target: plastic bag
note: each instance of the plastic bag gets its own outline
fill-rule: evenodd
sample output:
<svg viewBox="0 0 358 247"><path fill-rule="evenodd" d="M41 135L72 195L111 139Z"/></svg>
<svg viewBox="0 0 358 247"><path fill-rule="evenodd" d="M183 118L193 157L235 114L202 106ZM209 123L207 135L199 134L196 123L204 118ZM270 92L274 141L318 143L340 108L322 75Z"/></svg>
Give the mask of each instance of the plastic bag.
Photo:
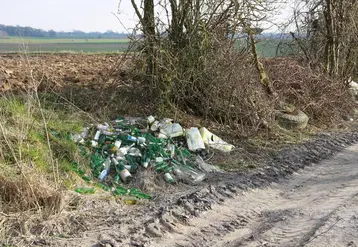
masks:
<svg viewBox="0 0 358 247"><path fill-rule="evenodd" d="M231 152L234 147L233 145L229 144L214 134L212 133L204 127L202 127L201 129L200 127L200 132L203 142L208 145L208 146L221 151L224 152Z"/></svg>

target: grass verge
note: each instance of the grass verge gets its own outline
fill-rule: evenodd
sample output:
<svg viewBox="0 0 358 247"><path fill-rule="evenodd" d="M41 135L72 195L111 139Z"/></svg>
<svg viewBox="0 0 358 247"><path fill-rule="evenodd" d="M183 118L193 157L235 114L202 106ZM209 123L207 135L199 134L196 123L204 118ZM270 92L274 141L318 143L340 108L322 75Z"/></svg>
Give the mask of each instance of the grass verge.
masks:
<svg viewBox="0 0 358 247"><path fill-rule="evenodd" d="M76 162L85 168L85 160L76 146L70 139L70 134L81 130L86 122L85 117L74 111L62 111L49 108L43 108L36 95L28 93L24 95L3 95L0 99L0 194L0 212L5 214L33 210L40 212L45 216L57 213L61 210L62 193L63 189L71 187L77 176L72 172L72 163ZM5 232L0 230L0 239Z"/></svg>

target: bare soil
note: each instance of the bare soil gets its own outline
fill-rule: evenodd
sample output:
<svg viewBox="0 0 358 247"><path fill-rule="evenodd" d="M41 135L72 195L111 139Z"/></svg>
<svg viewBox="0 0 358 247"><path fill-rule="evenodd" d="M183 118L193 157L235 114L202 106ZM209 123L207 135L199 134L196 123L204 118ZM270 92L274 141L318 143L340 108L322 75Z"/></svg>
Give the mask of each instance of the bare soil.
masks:
<svg viewBox="0 0 358 247"><path fill-rule="evenodd" d="M357 210L358 146L348 146L358 142L358 133L320 134L314 140L272 153L253 154L254 158L260 161L260 167L239 173L221 172L210 174L205 182L194 186L185 184L169 185L162 181L148 181L146 187L155 197L150 201L141 201L136 205L127 205L120 200L116 200L107 193L83 196L64 191L65 197L64 204L59 214L39 219L34 212L7 216L3 222L0 218L0 226L12 227L13 231L9 238L0 241L17 246L266 246L358 246L357 223L356 214ZM67 54L25 58L17 55L0 56L0 85L2 91L23 90L32 86L29 72L41 80L42 92L60 93L86 111L91 111L99 105L111 114L131 113L142 114L150 110L141 91L136 91L136 84L126 85L123 81L119 81L104 68L111 70L117 61L117 57L108 55L71 55Z"/></svg>
<svg viewBox="0 0 358 247"><path fill-rule="evenodd" d="M14 93L23 92L36 87L43 97L48 97L50 103L57 102L59 106L70 102L82 110L102 118L107 117L112 119L121 115L137 116L151 114L152 110L152 104L150 99L146 95L148 91L145 87L138 82L129 79L126 75L126 70L130 65L130 56L111 54L53 54L0 54L0 93Z"/></svg>
<svg viewBox="0 0 358 247"><path fill-rule="evenodd" d="M26 56L22 54L0 54L0 88L1 92L17 89L25 90L31 87L32 75L35 79L48 83L47 87L54 87L57 89L63 88L71 84L76 84L85 86L99 80L101 76L103 77L109 70L115 66L118 59L118 55L102 55L60 54L34 54ZM107 83L113 82L113 79L107 77Z"/></svg>
<svg viewBox="0 0 358 247"><path fill-rule="evenodd" d="M182 185L178 186L162 185L165 190L158 190L153 201L128 206L121 201L116 201L106 195L70 196L67 201L68 206L58 215L49 217L46 221L35 222L30 219L19 220L25 230L9 241L17 246L233 246L357 246L357 216L358 174L357 159L358 145L349 146L358 141L358 134L347 133L333 136L326 134L320 136L316 140L280 151L266 160L263 166L250 172L240 173L217 173L212 175L207 182L196 186Z"/></svg>
<svg viewBox="0 0 358 247"><path fill-rule="evenodd" d="M358 246L358 169L357 162L358 144L348 148L331 159L320 164L309 167L295 174L287 180L271 184L268 188L254 189L239 193L221 204L217 204L199 217L192 220L186 225L177 224L175 233L165 233L162 238L151 242L150 246L209 246L224 247L247 246L316 246Z"/></svg>

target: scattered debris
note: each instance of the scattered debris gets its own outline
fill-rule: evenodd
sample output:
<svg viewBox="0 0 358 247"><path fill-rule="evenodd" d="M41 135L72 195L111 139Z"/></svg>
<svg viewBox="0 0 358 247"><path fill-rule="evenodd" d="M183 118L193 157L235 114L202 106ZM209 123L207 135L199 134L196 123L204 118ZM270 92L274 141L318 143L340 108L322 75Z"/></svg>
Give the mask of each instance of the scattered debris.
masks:
<svg viewBox="0 0 358 247"><path fill-rule="evenodd" d="M86 182L99 181L96 185L105 190L110 191L115 195L130 199L123 200L128 204L135 204L134 199L148 199L152 197L135 188L127 189L126 186L134 179L134 175L141 169L151 169L157 173L162 173L165 181L171 184L181 181L185 183L196 184L204 180L207 173L218 171L215 167L205 162L199 154L206 148L205 143L210 148L215 148L224 152L229 152L235 147L225 142L205 128L199 129L195 127L185 130L171 119L156 120L152 115L146 119L140 118L118 118L110 124L106 123L89 128L84 128L81 133L71 135L72 140L78 144L83 154L89 157L91 161L91 175L87 175L75 162L73 168ZM91 194L95 193L94 188L77 188L76 193Z"/></svg>
<svg viewBox="0 0 358 247"><path fill-rule="evenodd" d="M229 144L214 134L212 133L204 127L203 127L199 130L202 137L204 143L209 146L215 149L217 149L223 152L230 152L234 147L233 145Z"/></svg>

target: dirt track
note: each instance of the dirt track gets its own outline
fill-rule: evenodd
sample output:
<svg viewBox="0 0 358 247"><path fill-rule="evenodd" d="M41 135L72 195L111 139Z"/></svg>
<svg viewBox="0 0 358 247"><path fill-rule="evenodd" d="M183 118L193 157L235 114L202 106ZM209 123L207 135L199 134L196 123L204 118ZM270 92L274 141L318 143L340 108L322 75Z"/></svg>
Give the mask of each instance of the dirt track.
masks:
<svg viewBox="0 0 358 247"><path fill-rule="evenodd" d="M6 239L15 246L106 246L97 243L107 243L111 246L265 246L358 246L358 185L358 146L354 146L327 161L311 166L312 162L318 162L334 153L342 150L342 146L358 142L358 134L332 136L323 135L314 141L292 147L262 161L256 169L239 173L226 173L214 174L204 183L197 186L190 186L182 184L175 186L162 185L162 190L157 192L154 200L143 205L127 206L104 197L98 198L91 196L69 196L69 206L64 208L62 214L52 216L44 222L22 216L11 220L14 226L20 225L16 239ZM103 88L104 84L96 82L103 72L100 68L112 66L116 61L115 57L75 56L65 55L66 60L48 56L47 60L39 60L34 56L32 63L41 78L45 78L47 84L56 89L67 89L72 93L76 88L93 101L94 98L108 100L108 94ZM26 77L28 67L24 60L4 57L0 66L0 79L4 78L0 87L0 91L27 87L30 80ZM119 86L110 77L106 83L110 92ZM124 109L125 105L112 104L116 108ZM286 180L282 180L294 171L298 172ZM99 97L98 89L103 93L103 97ZM46 74L41 71L56 71ZM85 102L82 96L76 98ZM138 112L139 107L132 107ZM75 63L80 65L73 69Z"/></svg>
<svg viewBox="0 0 358 247"><path fill-rule="evenodd" d="M358 145L349 146L358 142L358 134L350 133L331 137L324 135L316 140L281 151L264 165L251 173L235 174L219 173L210 178L208 183L193 187L183 185L179 188L166 187L167 192L148 204L133 206L123 205L108 201L97 200L91 196L83 198L75 210L63 212L60 216L51 217L47 222L29 227L30 237L14 239L15 246L73 246L112 247L137 246L144 247L153 246L178 247L201 246L231 247L240 246L306 246L310 247L323 246L358 246Z"/></svg>
<svg viewBox="0 0 358 247"><path fill-rule="evenodd" d="M186 225L177 225L175 233L168 233L162 238L152 242L150 246L220 246L224 247L245 246L350 246L358 246L358 144L343 151L332 159L321 164L312 166L294 174L292 178L264 189L256 189L237 195L221 204L213 206L212 210L206 212L191 221Z"/></svg>

